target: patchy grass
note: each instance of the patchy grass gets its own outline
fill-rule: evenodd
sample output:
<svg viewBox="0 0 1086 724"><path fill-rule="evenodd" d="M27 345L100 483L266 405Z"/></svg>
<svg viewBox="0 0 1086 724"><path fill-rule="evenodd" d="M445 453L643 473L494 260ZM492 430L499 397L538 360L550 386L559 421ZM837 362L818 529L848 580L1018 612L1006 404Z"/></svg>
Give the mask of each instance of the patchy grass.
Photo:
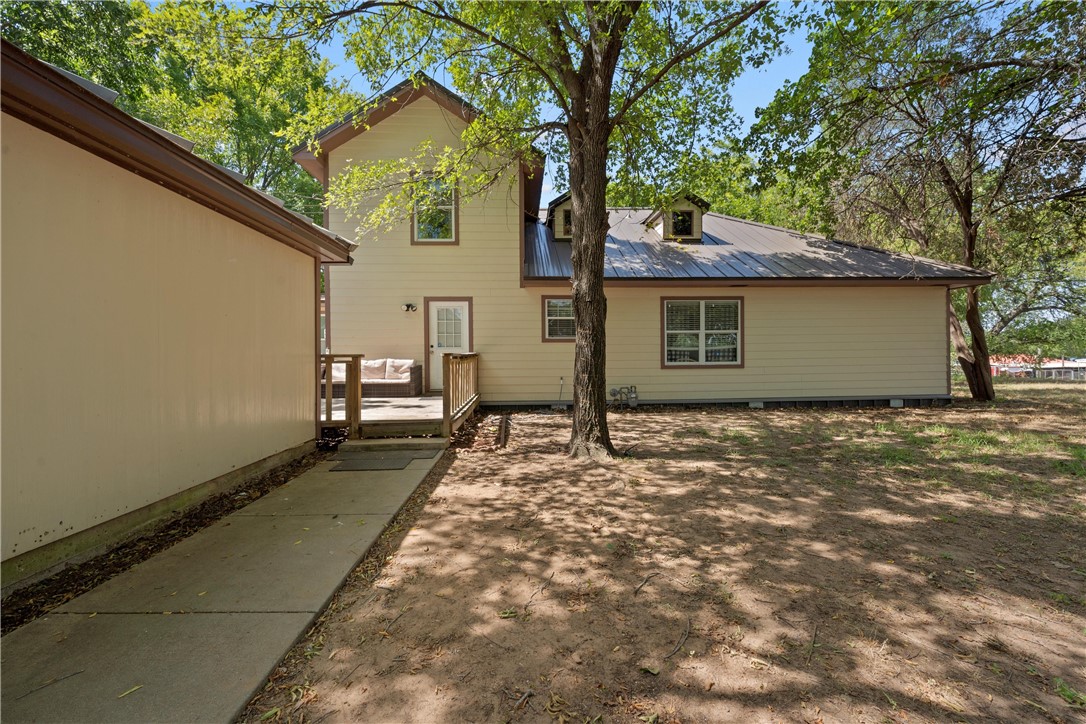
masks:
<svg viewBox="0 0 1086 724"><path fill-rule="evenodd" d="M564 457L569 418L559 414L515 414L508 448L453 453L426 506L416 510L337 596L321 622L283 664L243 718L308 721L745 721L1080 721L1086 678L1086 385L1033 383L1001 387L995 405L958 400L950 408L777 410L643 409L611 415L614 443L631 455L601 466Z"/></svg>

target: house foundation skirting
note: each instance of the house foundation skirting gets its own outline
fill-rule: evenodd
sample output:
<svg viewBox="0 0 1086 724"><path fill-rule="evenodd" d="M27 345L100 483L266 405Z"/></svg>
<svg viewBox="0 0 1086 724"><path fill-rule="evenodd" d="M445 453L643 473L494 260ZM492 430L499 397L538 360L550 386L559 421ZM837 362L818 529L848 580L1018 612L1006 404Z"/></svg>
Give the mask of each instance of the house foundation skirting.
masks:
<svg viewBox="0 0 1086 724"><path fill-rule="evenodd" d="M720 399L696 399L664 400L640 399L637 407L697 406L770 409L787 408L839 408L862 407L925 407L947 405L951 403L951 395L895 396L861 397L815 397ZM479 406L488 410L537 410L543 407L569 407L573 404L568 400L513 401L482 401ZM613 409L626 409L624 405L609 401L609 407Z"/></svg>
<svg viewBox="0 0 1086 724"><path fill-rule="evenodd" d="M122 542L143 532L148 528L213 496L227 491L252 478L295 460L315 450L315 441L311 440L242 467L100 524L6 560L0 564L0 596L43 579L68 566L80 563L102 554Z"/></svg>

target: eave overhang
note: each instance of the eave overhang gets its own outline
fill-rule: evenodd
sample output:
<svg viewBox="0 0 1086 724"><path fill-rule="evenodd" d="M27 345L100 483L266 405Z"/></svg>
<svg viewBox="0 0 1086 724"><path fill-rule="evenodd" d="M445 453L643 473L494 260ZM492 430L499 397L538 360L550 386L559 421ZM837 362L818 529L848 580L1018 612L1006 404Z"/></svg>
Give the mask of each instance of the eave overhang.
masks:
<svg viewBox="0 0 1086 724"><path fill-rule="evenodd" d="M350 263L350 253L357 245L314 224L275 203L259 192L232 178L223 170L191 153L140 121L117 108L4 39L2 46L2 67L3 83L0 87L0 108L3 112L149 180L324 263Z"/></svg>

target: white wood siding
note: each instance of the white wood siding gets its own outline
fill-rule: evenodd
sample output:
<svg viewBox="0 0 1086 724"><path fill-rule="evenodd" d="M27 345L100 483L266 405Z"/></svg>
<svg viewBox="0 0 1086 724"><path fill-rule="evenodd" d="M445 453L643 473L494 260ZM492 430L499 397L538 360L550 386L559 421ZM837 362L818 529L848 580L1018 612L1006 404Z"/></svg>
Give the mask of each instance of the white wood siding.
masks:
<svg viewBox="0 0 1086 724"><path fill-rule="evenodd" d="M313 259L3 113L2 278L2 492L3 560L102 523L313 439L315 411L314 270Z"/></svg>

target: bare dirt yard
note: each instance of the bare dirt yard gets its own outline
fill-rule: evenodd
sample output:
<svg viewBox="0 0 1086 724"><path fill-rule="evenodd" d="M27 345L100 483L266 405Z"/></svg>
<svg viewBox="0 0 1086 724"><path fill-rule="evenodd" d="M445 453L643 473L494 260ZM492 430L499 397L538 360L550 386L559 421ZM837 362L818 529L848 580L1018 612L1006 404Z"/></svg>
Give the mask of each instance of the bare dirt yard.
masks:
<svg viewBox="0 0 1086 724"><path fill-rule="evenodd" d="M253 721L799 722L1086 721L1086 385L1033 383L1001 386L999 403L981 406L958 398L952 407L896 409L644 409L611 415L613 440L628 455L604 466L565 458L568 418L562 414L513 414L506 448L495 448L494 416L482 425L473 443L451 451L305 639L290 653L243 717Z"/></svg>

